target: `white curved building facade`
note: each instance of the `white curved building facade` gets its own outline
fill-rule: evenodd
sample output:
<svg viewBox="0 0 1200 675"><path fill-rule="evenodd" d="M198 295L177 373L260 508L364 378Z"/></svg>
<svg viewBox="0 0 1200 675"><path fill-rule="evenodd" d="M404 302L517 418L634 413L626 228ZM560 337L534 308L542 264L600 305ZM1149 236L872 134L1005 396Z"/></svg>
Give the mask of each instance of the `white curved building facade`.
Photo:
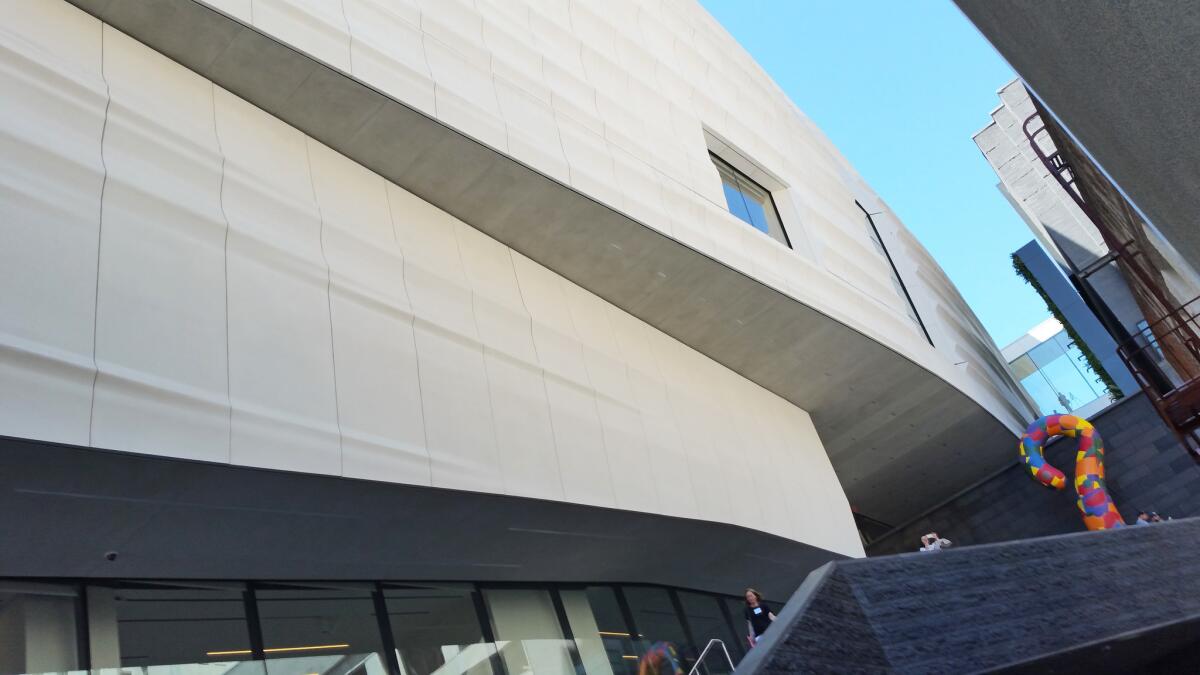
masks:
<svg viewBox="0 0 1200 675"><path fill-rule="evenodd" d="M79 501L147 511L95 522L61 548L65 558L113 549L113 564L11 562L0 576L232 579L393 579L656 583L730 594L752 581L786 590L822 559L864 554L851 509L895 526L1005 464L1030 410L985 332L934 261L824 137L721 27L695 3L414 0L27 0L0 5L0 238L0 435L12 437L11 468L43 482L15 487L9 507L70 531ZM418 553L338 541L338 555L282 556L263 513L294 513L284 529L338 507L286 500L312 490L381 495L361 518L397 519L391 499L409 499L411 538L432 521L436 527ZM219 513L191 534L214 542L252 521L246 555L194 552L188 562L147 552L174 539L175 519ZM88 477L34 464L55 454L113 464L112 489L85 490ZM669 563L619 553L676 535L687 532ZM528 616L498 597L489 599L494 643L504 640L499 615ZM196 495L149 477L230 470L195 480ZM253 486L267 476L293 486L263 503ZM492 550L454 551L444 540L462 537ZM380 667L421 672L402 655ZM501 647L493 668L521 669ZM588 661L589 647L576 635L575 664ZM566 591L555 600L561 618L573 613ZM577 546L593 565L566 554Z"/></svg>

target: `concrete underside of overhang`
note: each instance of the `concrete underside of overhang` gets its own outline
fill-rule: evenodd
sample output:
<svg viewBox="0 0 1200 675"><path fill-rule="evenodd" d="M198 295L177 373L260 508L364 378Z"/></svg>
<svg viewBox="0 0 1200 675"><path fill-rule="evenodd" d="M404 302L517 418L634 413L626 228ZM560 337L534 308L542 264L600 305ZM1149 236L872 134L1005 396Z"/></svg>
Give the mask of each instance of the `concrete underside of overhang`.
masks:
<svg viewBox="0 0 1200 675"><path fill-rule="evenodd" d="M1136 2L1046 2L1042 0L955 0L961 9L1096 161L1191 265L1200 268L1200 229L1194 225L1200 209L1200 116L1196 103L1200 98L1200 5L1176 0L1140 0Z"/></svg>
<svg viewBox="0 0 1200 675"><path fill-rule="evenodd" d="M1016 438L992 414L946 381L860 332L489 147L264 34L194 0L68 0L79 7L543 265L809 412L854 509L881 521L898 525L1014 460Z"/></svg>

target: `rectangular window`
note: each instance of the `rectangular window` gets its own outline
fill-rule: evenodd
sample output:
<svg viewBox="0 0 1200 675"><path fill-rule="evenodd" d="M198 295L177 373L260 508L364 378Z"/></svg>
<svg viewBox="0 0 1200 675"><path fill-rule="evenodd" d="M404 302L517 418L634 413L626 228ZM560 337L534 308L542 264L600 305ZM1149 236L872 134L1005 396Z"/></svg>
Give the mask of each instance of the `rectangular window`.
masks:
<svg viewBox="0 0 1200 675"><path fill-rule="evenodd" d="M711 595L685 591L677 591L691 633L695 641L694 648L701 651L714 639L721 640L732 659L737 659L740 647L739 639L729 622L718 598ZM704 668L711 675L727 675L733 671L719 644L714 646L703 662Z"/></svg>
<svg viewBox="0 0 1200 675"><path fill-rule="evenodd" d="M255 590L265 657L269 659L305 659L310 672L323 673L337 665L349 666L344 672L358 671L354 675L371 675L382 672L382 641L370 587L351 584L291 586L282 584ZM268 664L267 674L298 672L288 663L278 665Z"/></svg>
<svg viewBox="0 0 1200 675"><path fill-rule="evenodd" d="M88 607L90 615L90 637L93 668L156 666L198 663L246 661L253 659L249 626L246 616L244 591L240 584L173 585L169 584L118 584L110 586L89 586L88 591Z"/></svg>
<svg viewBox="0 0 1200 675"><path fill-rule="evenodd" d="M0 582L0 673L64 672L80 668L76 619L78 598L74 588L49 584L14 582Z"/></svg>
<svg viewBox="0 0 1200 675"><path fill-rule="evenodd" d="M560 592L566 615L586 673L590 675L637 675L639 656L646 650L633 634L623 617L615 591L609 587L595 586L584 589L568 589Z"/></svg>
<svg viewBox="0 0 1200 675"><path fill-rule="evenodd" d="M486 640L476 607L473 589L465 585L440 585L436 586L413 586L401 588L385 588L384 595L398 658L403 672L408 675L493 675L492 661L496 646Z"/></svg>
<svg viewBox="0 0 1200 675"><path fill-rule="evenodd" d="M790 243L783 227L770 192L716 155L709 154L720 176L727 205L731 213L753 227L790 247Z"/></svg>
<svg viewBox="0 0 1200 675"><path fill-rule="evenodd" d="M654 642L670 642L687 672L710 639L722 639L735 662L744 652L744 603L740 598L657 586L554 584L375 583L335 582L189 582L110 580L82 586L0 580L0 673L61 673L90 666L94 671L147 668L182 672L262 675L638 675L642 658ZM706 657L697 672L719 675L732 671L719 649Z"/></svg>
<svg viewBox="0 0 1200 675"><path fill-rule="evenodd" d="M576 673L571 651L575 647L564 637L562 625L550 591L533 588L488 588L483 591L496 638L496 644L508 673Z"/></svg>
<svg viewBox="0 0 1200 675"><path fill-rule="evenodd" d="M861 204L856 201L856 204L862 212L864 216L868 236L876 249L887 261L891 274L891 279L897 294L905 300L907 313L912 321L917 325L931 346L933 345L932 339L919 315L911 297L885 245L871 216Z"/></svg>

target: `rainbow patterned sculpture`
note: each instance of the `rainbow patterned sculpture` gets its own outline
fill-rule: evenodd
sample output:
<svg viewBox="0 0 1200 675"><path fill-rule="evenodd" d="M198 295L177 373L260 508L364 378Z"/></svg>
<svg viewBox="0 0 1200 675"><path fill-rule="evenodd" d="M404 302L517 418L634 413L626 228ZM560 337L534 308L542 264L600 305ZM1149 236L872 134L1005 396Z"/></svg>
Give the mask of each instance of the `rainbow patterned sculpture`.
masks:
<svg viewBox="0 0 1200 675"><path fill-rule="evenodd" d="M1077 505L1083 515L1084 525L1090 530L1102 530L1123 527L1125 523L1107 491L1104 474L1104 447L1101 435L1087 420L1071 415L1051 415L1040 418L1029 426L1021 439L1019 447L1020 456L1036 481L1055 489L1064 489L1066 478L1062 472L1045 461L1043 453L1044 444L1054 436L1080 437L1076 459L1075 486L1078 496Z"/></svg>

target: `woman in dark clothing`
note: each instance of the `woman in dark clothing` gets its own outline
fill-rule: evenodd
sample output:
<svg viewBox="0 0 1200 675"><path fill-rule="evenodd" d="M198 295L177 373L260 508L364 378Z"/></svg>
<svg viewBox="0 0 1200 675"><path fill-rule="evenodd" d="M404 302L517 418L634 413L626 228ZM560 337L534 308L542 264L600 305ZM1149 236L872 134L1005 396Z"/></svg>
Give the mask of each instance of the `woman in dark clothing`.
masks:
<svg viewBox="0 0 1200 675"><path fill-rule="evenodd" d="M749 631L747 637L751 646L756 645L759 639L776 618L765 604L762 594L752 588L746 588L745 595L746 608L744 613Z"/></svg>

